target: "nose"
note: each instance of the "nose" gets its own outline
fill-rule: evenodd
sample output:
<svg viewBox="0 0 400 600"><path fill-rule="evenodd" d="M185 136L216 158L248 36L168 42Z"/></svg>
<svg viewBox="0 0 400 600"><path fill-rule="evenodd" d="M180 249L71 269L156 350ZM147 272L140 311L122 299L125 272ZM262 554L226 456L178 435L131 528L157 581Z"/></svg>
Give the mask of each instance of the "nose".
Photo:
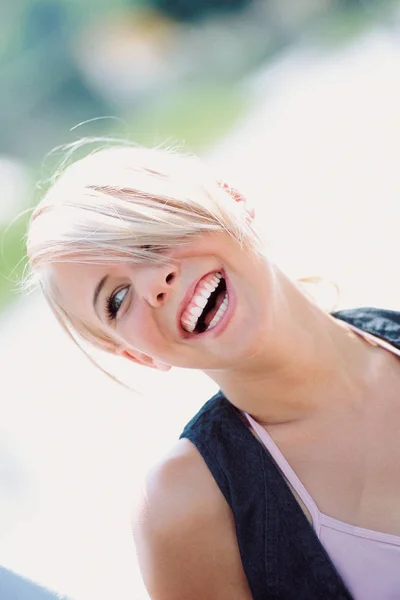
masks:
<svg viewBox="0 0 400 600"><path fill-rule="evenodd" d="M148 304L155 308L164 304L167 298L171 293L174 287L178 272L177 266L169 265L144 266L140 271L135 278L135 285L137 293L146 300Z"/></svg>

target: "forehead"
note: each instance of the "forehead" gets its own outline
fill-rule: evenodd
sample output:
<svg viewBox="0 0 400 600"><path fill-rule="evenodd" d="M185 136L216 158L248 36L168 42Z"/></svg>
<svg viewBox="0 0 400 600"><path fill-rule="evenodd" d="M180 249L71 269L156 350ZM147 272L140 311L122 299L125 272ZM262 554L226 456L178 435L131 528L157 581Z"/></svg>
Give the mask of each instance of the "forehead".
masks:
<svg viewBox="0 0 400 600"><path fill-rule="evenodd" d="M72 278L73 279L78 277L84 279L92 279L101 276L111 268L115 269L118 265L94 264L87 264L89 263L70 261L72 262L65 262L53 263L52 267L53 275L58 282L68 281Z"/></svg>

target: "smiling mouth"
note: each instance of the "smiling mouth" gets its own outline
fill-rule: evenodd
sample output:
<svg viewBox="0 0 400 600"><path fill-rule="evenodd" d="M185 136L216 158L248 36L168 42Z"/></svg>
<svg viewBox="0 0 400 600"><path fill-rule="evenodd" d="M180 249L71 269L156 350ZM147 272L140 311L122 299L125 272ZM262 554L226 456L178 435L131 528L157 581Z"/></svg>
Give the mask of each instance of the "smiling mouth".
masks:
<svg viewBox="0 0 400 600"><path fill-rule="evenodd" d="M229 299L225 280L220 272L215 272L203 278L197 286L195 290L192 298L181 316L181 325L184 330L189 333L202 333L215 327L223 317L228 306Z"/></svg>

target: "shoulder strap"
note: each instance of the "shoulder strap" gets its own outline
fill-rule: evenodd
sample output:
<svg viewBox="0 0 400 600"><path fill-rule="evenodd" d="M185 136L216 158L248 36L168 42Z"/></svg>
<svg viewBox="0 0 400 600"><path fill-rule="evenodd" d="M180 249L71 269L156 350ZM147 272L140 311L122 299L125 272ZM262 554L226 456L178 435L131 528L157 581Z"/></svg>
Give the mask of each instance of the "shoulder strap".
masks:
<svg viewBox="0 0 400 600"><path fill-rule="evenodd" d="M254 600L352 600L337 572L269 453L250 432L241 415L219 391L188 424L181 436L192 441L204 459L233 512L242 562Z"/></svg>
<svg viewBox="0 0 400 600"><path fill-rule="evenodd" d="M391 310L380 309L368 307L342 310L332 313L333 316L347 322L352 325L366 332L383 339L399 349L400 349L400 312Z"/></svg>

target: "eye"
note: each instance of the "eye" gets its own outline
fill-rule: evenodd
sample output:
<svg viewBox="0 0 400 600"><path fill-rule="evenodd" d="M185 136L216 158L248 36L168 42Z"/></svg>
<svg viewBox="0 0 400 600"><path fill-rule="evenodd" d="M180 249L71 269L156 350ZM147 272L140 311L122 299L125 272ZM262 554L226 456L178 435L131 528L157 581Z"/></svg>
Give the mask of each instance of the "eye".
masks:
<svg viewBox="0 0 400 600"><path fill-rule="evenodd" d="M144 244L140 246L140 249L146 251L150 251L154 253L161 253L166 250L167 250L167 247L163 245L157 244Z"/></svg>
<svg viewBox="0 0 400 600"><path fill-rule="evenodd" d="M111 322L116 318L119 310L130 287L126 287L112 293L106 300L106 307L107 319Z"/></svg>

